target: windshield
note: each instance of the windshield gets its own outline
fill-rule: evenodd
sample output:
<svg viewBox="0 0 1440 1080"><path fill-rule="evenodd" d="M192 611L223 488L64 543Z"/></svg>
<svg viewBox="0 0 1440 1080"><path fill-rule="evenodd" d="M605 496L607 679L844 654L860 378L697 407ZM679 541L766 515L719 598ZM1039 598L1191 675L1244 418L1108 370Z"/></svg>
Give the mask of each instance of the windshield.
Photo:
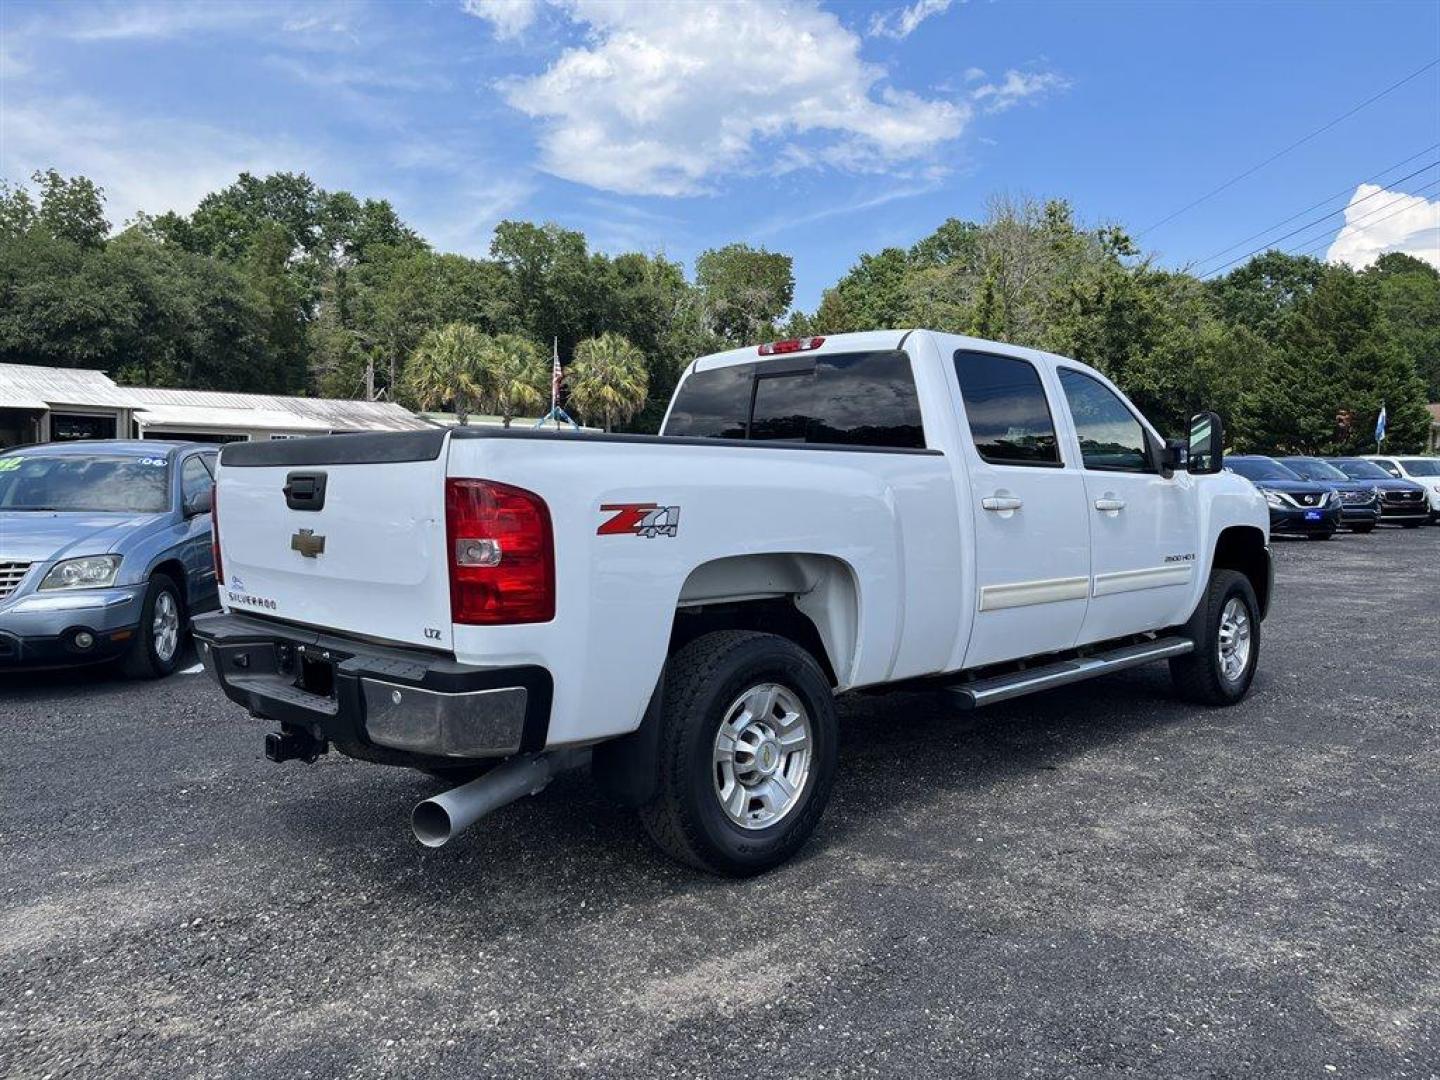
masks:
<svg viewBox="0 0 1440 1080"><path fill-rule="evenodd" d="M1391 475L1375 463L1361 459L1342 459L1331 463L1352 479L1364 480L1373 479L1394 479Z"/></svg>
<svg viewBox="0 0 1440 1080"><path fill-rule="evenodd" d="M1315 481L1345 481L1349 478L1337 468L1323 461L1312 459L1282 459L1283 464L1304 479Z"/></svg>
<svg viewBox="0 0 1440 1080"><path fill-rule="evenodd" d="M1433 477L1440 477L1440 459L1405 458L1399 459L1400 463L1411 476Z"/></svg>
<svg viewBox="0 0 1440 1080"><path fill-rule="evenodd" d="M1293 481L1302 479L1299 475L1277 461L1265 458L1230 458L1225 460L1225 465L1236 473L1252 481L1263 480L1272 480Z"/></svg>
<svg viewBox="0 0 1440 1080"><path fill-rule="evenodd" d="M169 506L168 466L164 457L124 455L65 454L0 457L0 511L52 511L152 513L165 511Z"/></svg>

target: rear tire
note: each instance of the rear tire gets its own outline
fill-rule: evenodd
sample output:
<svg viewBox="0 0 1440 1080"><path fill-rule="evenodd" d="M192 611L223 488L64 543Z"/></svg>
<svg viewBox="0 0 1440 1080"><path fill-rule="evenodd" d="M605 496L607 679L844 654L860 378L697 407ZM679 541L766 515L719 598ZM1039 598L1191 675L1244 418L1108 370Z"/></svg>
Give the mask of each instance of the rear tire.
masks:
<svg viewBox="0 0 1440 1080"><path fill-rule="evenodd" d="M123 673L130 679L155 679L171 675L178 666L187 620L179 589L171 578L163 574L156 574L149 581L142 605L141 616L135 639L122 662Z"/></svg>
<svg viewBox="0 0 1440 1080"><path fill-rule="evenodd" d="M660 721L657 794L639 809L641 819L654 842L673 859L710 873L738 877L761 873L785 861L809 839L829 799L836 769L838 731L834 699L828 680L816 660L794 642L776 635L744 631L720 631L701 636L676 653L667 664Z"/></svg>
<svg viewBox="0 0 1440 1080"><path fill-rule="evenodd" d="M1261 640L1258 602L1249 580L1237 571L1218 569L1212 572L1206 592L1181 634L1195 642L1195 649L1187 655L1170 659L1172 681L1180 695L1197 703L1218 706L1234 705L1244 698L1251 684L1258 662Z"/></svg>

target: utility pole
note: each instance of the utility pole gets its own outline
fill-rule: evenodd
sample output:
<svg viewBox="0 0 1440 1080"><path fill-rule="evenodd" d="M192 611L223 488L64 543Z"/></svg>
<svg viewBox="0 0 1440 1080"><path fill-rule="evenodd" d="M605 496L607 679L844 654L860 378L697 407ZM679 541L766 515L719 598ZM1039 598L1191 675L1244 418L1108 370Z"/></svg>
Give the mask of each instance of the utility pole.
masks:
<svg viewBox="0 0 1440 1080"><path fill-rule="evenodd" d="M365 381L365 396L367 401L371 401L375 400L374 386L374 362L373 356L367 358Z"/></svg>

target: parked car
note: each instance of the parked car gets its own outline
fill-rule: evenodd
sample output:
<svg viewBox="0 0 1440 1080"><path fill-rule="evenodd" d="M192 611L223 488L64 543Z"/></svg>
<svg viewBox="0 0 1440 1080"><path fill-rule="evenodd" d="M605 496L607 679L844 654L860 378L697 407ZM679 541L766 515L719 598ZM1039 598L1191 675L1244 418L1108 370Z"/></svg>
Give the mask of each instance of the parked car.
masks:
<svg viewBox="0 0 1440 1080"><path fill-rule="evenodd" d="M1325 460L1353 479L1375 484L1381 496L1381 523L1413 528L1428 522L1430 515L1426 489L1416 482L1391 475L1378 462L1358 457L1332 457Z"/></svg>
<svg viewBox="0 0 1440 1080"><path fill-rule="evenodd" d="M211 506L215 449L187 443L117 440L42 444L0 452L0 668L64 665L119 660L128 674L137 677L162 677L176 669L189 614L213 608L217 602L212 555Z"/></svg>
<svg viewBox="0 0 1440 1080"><path fill-rule="evenodd" d="M1274 533L1304 535L1317 540L1330 540L1342 523L1342 502L1339 494L1331 484L1307 480L1276 459L1260 455L1227 456L1224 467L1250 481L1260 490L1269 508L1270 529Z"/></svg>
<svg viewBox="0 0 1440 1080"><path fill-rule="evenodd" d="M1412 481L1426 488L1430 510L1430 519L1432 523L1440 522L1440 458L1433 457L1365 455L1365 460L1371 461L1386 471L1392 478Z"/></svg>
<svg viewBox="0 0 1440 1080"><path fill-rule="evenodd" d="M1274 459L1303 479L1322 484L1339 492L1341 508L1341 525L1363 535L1372 532L1381 519L1380 492L1373 482L1352 479L1329 463L1314 457L1287 456Z"/></svg>
<svg viewBox="0 0 1440 1080"><path fill-rule="evenodd" d="M217 537L223 612L196 620L202 657L232 700L280 726L266 737L269 758L312 760L331 747L357 758L436 771L505 763L414 808L411 827L422 842L438 846L494 807L540 789L555 772L588 761L600 786L637 809L656 843L679 860L721 874L754 874L789 857L813 830L831 790L837 763L836 693L862 687L933 686L968 708L1165 658L1182 694L1218 706L1241 700L1255 671L1272 582L1265 503L1251 484L1220 472L1223 429L1214 413L1196 417L1188 442L1166 443L1109 380L1081 363L1024 348L920 330L847 334L738 349L693 361L680 380L659 437L482 428L227 445L220 454Z"/></svg>

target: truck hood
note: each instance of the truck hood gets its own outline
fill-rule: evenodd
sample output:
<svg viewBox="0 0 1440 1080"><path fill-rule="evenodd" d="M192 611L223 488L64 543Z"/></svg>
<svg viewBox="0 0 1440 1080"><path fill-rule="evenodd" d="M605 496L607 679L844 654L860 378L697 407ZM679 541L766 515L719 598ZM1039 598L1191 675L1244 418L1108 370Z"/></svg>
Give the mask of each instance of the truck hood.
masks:
<svg viewBox="0 0 1440 1080"><path fill-rule="evenodd" d="M131 536L165 521L165 514L142 515L86 512L0 511L0 560L34 562L66 557L109 553Z"/></svg>

